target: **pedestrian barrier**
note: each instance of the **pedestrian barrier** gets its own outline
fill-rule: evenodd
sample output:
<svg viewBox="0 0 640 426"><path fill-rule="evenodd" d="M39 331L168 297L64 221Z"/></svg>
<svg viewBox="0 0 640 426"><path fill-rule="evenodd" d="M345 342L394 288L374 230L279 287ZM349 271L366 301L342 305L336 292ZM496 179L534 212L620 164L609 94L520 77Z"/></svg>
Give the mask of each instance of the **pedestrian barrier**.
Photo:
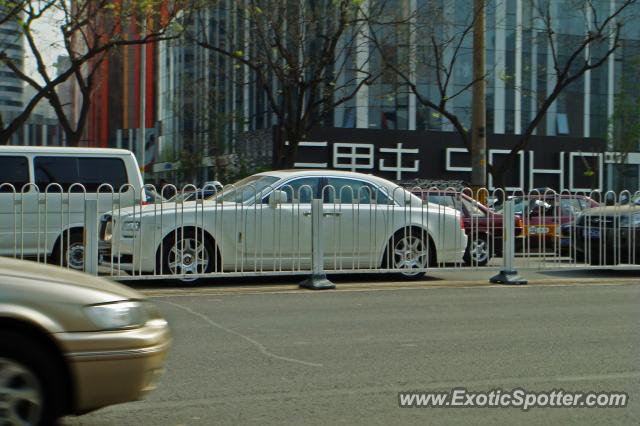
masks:
<svg viewBox="0 0 640 426"><path fill-rule="evenodd" d="M58 184L50 184L42 191L32 183L18 189L9 184L0 184L0 255L55 264L121 280L178 278L185 281L207 277L277 275L309 275L308 286L330 287L326 274L395 273L413 279L434 268L490 268L513 278L516 270L601 267L636 268L640 260L640 194L628 192L558 192L545 188L528 191L486 191L484 197L492 204L488 208L475 201L469 188L463 190L413 187L392 190L354 180L340 185L319 187L302 182L276 187L265 181L239 187L164 187L159 193L170 199L148 195L158 193L151 184L138 191L127 185L117 188L101 184L96 192L89 192L80 184L69 185L66 191Z"/></svg>

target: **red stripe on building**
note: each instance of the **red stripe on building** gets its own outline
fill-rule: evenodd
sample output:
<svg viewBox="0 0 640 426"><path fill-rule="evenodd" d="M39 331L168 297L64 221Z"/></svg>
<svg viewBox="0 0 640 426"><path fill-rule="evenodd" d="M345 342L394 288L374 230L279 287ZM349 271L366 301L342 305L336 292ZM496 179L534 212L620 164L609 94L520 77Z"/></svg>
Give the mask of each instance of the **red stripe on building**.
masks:
<svg viewBox="0 0 640 426"><path fill-rule="evenodd" d="M145 45L146 51L146 71L145 69L146 77L145 81L146 83L146 111L145 123L147 129L153 127L154 104L155 94L153 90L153 85L154 81L153 77L154 63L154 44L149 44Z"/></svg>
<svg viewBox="0 0 640 426"><path fill-rule="evenodd" d="M106 56L102 63L102 94L101 105L102 103L101 120L100 144L103 148L108 146L108 127L109 107L108 103L109 83L109 56Z"/></svg>
<svg viewBox="0 0 640 426"><path fill-rule="evenodd" d="M134 45L134 64L133 68L134 82L133 94L134 100L134 128L140 128L140 100L141 96L140 83L140 57L141 49L140 45ZM139 39L139 38L135 29L137 26L137 22L134 15L131 25L134 30L133 39Z"/></svg>

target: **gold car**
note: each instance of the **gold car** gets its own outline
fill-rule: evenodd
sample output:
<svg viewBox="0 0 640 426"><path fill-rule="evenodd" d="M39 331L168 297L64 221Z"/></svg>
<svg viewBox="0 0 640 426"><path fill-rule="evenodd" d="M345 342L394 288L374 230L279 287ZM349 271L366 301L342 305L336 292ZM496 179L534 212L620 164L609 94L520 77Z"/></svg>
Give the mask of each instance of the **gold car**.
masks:
<svg viewBox="0 0 640 426"><path fill-rule="evenodd" d="M153 388L161 372L171 339L167 323L161 316L153 304L133 290L106 280L57 267L46 266L31 262L0 258L0 424L53 424L58 417L69 414L80 414L106 406L138 399Z"/></svg>

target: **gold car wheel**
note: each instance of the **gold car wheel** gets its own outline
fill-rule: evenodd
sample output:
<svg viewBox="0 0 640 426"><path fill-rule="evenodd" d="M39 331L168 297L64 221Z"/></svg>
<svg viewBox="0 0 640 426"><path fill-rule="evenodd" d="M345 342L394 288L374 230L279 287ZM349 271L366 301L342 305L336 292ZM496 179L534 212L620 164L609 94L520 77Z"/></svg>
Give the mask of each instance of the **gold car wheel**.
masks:
<svg viewBox="0 0 640 426"><path fill-rule="evenodd" d="M6 358L0 358L0 424L19 425L32 425L39 424L42 416L43 398L43 393L38 379L34 373L21 364L14 360Z"/></svg>

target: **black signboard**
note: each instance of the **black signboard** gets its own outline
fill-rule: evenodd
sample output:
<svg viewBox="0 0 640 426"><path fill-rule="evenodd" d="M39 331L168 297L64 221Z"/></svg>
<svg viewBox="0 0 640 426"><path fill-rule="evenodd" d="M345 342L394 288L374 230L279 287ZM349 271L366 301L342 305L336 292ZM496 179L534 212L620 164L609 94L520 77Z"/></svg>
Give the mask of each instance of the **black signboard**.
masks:
<svg viewBox="0 0 640 426"><path fill-rule="evenodd" d="M426 179L469 181L471 176L470 155L464 147L457 133L450 132L328 128L313 131L300 145L295 166L302 168L323 168L355 171L374 174L396 181L404 181L417 178ZM605 187L605 160L611 156L605 153L606 142L600 139L589 138L533 136L525 149L518 153L517 160L511 163L503 177L504 187L525 189L549 187L559 190L584 191ZM518 141L517 135L489 135L487 145L488 163L500 164ZM493 179L489 176L489 187L494 188Z"/></svg>

